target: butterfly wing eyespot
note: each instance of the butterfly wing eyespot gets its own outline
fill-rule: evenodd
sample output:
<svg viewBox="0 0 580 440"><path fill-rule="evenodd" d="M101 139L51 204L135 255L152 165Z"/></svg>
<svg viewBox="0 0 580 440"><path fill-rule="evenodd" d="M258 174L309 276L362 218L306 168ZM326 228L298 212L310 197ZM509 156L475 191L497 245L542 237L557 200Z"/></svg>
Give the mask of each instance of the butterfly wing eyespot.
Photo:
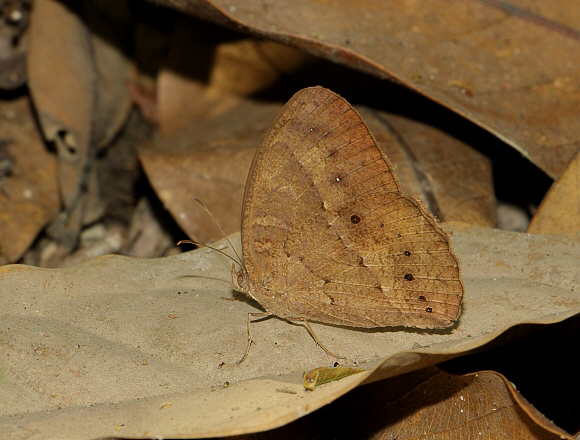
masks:
<svg viewBox="0 0 580 440"><path fill-rule="evenodd" d="M357 224L361 222L361 217L359 215L355 214L354 214L350 216L350 222L353 224Z"/></svg>

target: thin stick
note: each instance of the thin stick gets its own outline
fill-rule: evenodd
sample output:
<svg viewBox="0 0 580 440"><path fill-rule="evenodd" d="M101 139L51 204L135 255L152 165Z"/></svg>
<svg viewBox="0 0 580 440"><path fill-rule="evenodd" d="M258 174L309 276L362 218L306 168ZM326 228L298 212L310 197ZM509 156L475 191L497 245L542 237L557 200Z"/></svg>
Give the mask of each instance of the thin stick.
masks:
<svg viewBox="0 0 580 440"><path fill-rule="evenodd" d="M274 314L270 312L260 312L258 313L248 313L247 325L248 339L248 344L245 352L243 356L240 360L235 363L238 364L238 365L242 363L246 358L249 352L251 345L253 341L251 334L250 326L252 317L257 317L261 318L271 316Z"/></svg>
<svg viewBox="0 0 580 440"><path fill-rule="evenodd" d="M328 350L319 340L315 334L314 333L309 323L309 322L304 319L292 319L294 320L289 320L290 322L297 323L304 326L307 330L318 346L324 350L327 354L333 357L340 359L346 359L346 357L337 355Z"/></svg>

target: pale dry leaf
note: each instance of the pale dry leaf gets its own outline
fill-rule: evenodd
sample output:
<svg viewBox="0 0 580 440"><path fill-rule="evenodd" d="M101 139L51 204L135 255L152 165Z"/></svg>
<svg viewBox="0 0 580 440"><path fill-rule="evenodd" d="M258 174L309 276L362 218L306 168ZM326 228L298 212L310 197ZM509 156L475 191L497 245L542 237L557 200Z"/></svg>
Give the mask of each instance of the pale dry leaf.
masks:
<svg viewBox="0 0 580 440"><path fill-rule="evenodd" d="M61 435L71 439L114 435L182 437L230 435L275 428L327 404L365 380L378 380L403 374L455 357L495 339L507 329L525 322L546 324L560 321L580 312L580 299L574 289L580 282L575 262L580 258L580 243L565 236L528 235L487 229L472 229L453 233L453 248L461 260L466 291L458 327L443 331L417 331L394 328L367 331L313 324L317 336L329 347L373 370L327 384L304 396L301 373L335 361L318 348L304 329L274 318L253 325L255 344L244 365L231 365L242 355L246 342L246 313L260 310L254 302L230 302L219 299L233 294L230 278L231 262L214 251L203 249L172 257L148 260L115 256L101 257L78 266L51 270L20 266L0 267L0 293L1 319L5 324L0 332L2 381L0 399L4 402L0 425L3 433L34 431L33 439ZM276 392L281 380L298 394ZM228 247L224 241L214 244L221 249ZM251 380L265 376L277 380ZM119 434L115 425L124 425ZM239 237L234 239L239 250Z"/></svg>

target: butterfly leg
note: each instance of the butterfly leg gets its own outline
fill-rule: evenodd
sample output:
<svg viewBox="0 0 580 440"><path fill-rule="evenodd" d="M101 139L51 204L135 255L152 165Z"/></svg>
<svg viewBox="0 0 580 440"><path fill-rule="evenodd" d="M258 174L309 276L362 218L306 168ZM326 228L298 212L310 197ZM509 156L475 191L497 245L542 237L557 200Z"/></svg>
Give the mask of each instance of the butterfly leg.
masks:
<svg viewBox="0 0 580 440"><path fill-rule="evenodd" d="M246 358L249 352L251 345L253 341L251 334L250 326L252 317L256 317L260 318L267 317L273 315L272 313L268 312L262 312L260 313L248 313L247 324L248 340L248 344L245 352L243 356L240 360L235 363L238 364L238 365L242 363Z"/></svg>
<svg viewBox="0 0 580 440"><path fill-rule="evenodd" d="M307 321L303 319L294 319L289 321L292 322L300 324L304 326L307 330L318 346L324 350L327 354L333 357L340 359L346 359L346 357L335 354L328 350L320 341L314 333L308 321Z"/></svg>

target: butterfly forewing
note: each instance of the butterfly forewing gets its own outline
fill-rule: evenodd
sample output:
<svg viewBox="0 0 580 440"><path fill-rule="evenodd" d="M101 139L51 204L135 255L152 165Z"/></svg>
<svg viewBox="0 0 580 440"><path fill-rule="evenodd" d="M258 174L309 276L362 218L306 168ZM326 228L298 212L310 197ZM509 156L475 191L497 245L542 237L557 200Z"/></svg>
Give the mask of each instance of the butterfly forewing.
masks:
<svg viewBox="0 0 580 440"><path fill-rule="evenodd" d="M284 107L259 147L250 171L245 195L242 224L242 242L245 264L255 290L251 294L270 311L280 316L360 327L405 326L433 328L448 326L458 317L463 290L459 274L459 262L451 250L448 236L417 200L401 193L390 163L379 149L373 137L359 115L343 98L321 86L299 91Z"/></svg>

